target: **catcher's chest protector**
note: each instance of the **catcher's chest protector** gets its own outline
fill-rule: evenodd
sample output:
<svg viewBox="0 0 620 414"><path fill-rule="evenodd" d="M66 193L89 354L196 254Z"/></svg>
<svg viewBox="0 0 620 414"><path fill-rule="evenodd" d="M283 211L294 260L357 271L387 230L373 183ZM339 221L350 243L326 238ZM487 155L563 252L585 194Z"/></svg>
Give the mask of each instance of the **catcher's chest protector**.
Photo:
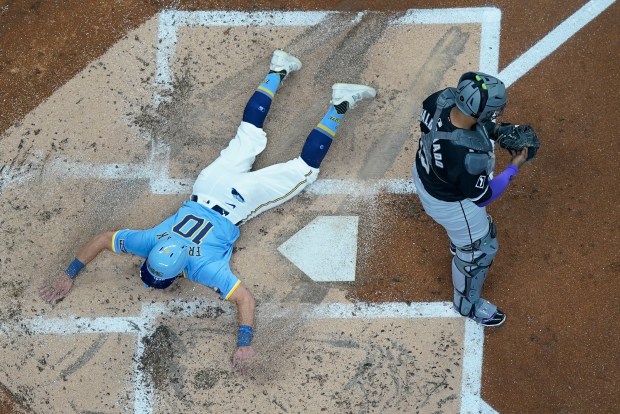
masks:
<svg viewBox="0 0 620 414"><path fill-rule="evenodd" d="M477 124L475 131L460 129L450 132L436 130L441 113L447 107L454 106L455 102L455 92L454 88L448 88L438 96L437 100L435 113L433 119L433 130L426 134L422 134L421 141L422 149L427 160L433 160L432 147L434 142L438 140L446 140L450 141L455 145L467 148L474 151L467 154L464 160L464 167L469 174L476 175L480 174L486 171L487 175L491 174L494 168L495 164L494 148L485 128ZM429 162L434 172L441 180L441 177L433 167L433 162Z"/></svg>

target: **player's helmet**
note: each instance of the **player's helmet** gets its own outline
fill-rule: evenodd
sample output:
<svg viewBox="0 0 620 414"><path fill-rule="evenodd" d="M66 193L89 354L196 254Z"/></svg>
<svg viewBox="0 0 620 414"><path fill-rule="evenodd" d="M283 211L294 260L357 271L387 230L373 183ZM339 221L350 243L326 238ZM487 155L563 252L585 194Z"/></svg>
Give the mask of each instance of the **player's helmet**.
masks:
<svg viewBox="0 0 620 414"><path fill-rule="evenodd" d="M151 250L147 258L142 265L140 271L141 280L150 287L160 289L164 289L171 285L175 278L176 279L186 266L189 259L188 248L169 236L160 240Z"/></svg>
<svg viewBox="0 0 620 414"><path fill-rule="evenodd" d="M456 91L456 105L461 111L467 115L478 119L478 122L482 124L495 119L503 110L506 104L506 89L504 83L496 77L479 72L467 72L461 76Z"/></svg>

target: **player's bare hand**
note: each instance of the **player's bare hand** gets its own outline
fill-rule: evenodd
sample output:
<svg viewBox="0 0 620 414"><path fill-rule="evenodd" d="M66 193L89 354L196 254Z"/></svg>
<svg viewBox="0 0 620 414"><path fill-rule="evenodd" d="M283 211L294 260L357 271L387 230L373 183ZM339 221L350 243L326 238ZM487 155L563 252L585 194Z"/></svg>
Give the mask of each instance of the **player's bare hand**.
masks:
<svg viewBox="0 0 620 414"><path fill-rule="evenodd" d="M514 150L510 151L511 157L512 155L511 163L519 168L527 161L528 155L528 148L526 147L519 150Z"/></svg>
<svg viewBox="0 0 620 414"><path fill-rule="evenodd" d="M243 346L238 348L233 355L232 360L232 367L238 369L241 374L246 374L250 362L255 358L256 353L251 346Z"/></svg>
<svg viewBox="0 0 620 414"><path fill-rule="evenodd" d="M65 297L71 289L73 284L73 280L63 271L51 285L46 285L41 288L39 293L42 299L46 302L51 304Z"/></svg>

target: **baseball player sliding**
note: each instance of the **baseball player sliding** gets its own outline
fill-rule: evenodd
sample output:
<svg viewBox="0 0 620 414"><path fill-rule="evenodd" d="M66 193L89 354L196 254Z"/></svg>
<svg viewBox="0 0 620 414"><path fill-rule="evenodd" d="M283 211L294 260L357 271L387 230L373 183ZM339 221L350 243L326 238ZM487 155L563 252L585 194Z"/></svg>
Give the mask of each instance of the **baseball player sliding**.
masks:
<svg viewBox="0 0 620 414"><path fill-rule="evenodd" d="M495 161L493 139L503 146L513 136L521 130L510 124L497 125L495 119L504 109L506 102L506 88L500 80L484 73L469 72L462 75L456 88L449 88L436 92L424 100L420 118L421 136L412 173L420 200L426 212L446 230L451 242L451 251L454 255L452 262L452 278L454 290L454 306L461 314L485 326L493 327L501 325L507 316L495 305L481 298L482 286L498 249L495 224L484 208L503 193L511 180L528 159L528 147L511 149L512 161L503 172L496 177L492 176ZM531 147L530 158L534 155L537 148ZM536 139L533 130L529 127L531 138Z"/></svg>
<svg viewBox="0 0 620 414"><path fill-rule="evenodd" d="M363 99L376 97L374 88L362 85L338 83L333 85L331 103L324 117L307 137L299 157L286 162L251 172L255 158L266 148L267 140L263 125L273 99L283 80L293 72L300 70L303 65L296 57L277 49L271 59L270 70L246 105L241 123L235 136L214 162L201 171L193 186L193 193L174 215L149 230L124 230L104 232L96 236L81 249L75 258L51 285L41 288L41 297L50 304L68 295L78 273L103 250L137 255L145 258L140 270L141 281L152 288L163 289L171 285L175 279L181 276L209 287L236 305L238 323L237 346L232 358L232 366L239 366L253 357L255 352L251 346L255 313L255 302L252 295L231 270L229 264L235 242L239 235L239 226L247 220L292 198L317 179L320 165L330 146L345 113Z"/></svg>

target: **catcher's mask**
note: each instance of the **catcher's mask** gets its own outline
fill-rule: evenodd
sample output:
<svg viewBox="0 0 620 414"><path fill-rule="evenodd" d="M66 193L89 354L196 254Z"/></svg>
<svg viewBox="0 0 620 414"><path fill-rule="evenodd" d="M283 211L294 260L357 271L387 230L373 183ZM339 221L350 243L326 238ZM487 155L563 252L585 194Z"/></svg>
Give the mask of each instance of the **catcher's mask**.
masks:
<svg viewBox="0 0 620 414"><path fill-rule="evenodd" d="M142 265L140 271L141 280L148 286L158 289L164 289L171 285L174 280L179 276L187 264L189 258L187 246L181 244L169 236L157 243L151 250L147 258Z"/></svg>
<svg viewBox="0 0 620 414"><path fill-rule="evenodd" d="M472 117L477 118L478 122L483 124L494 119L501 114L506 104L507 99L505 86L503 82L497 78L490 75L479 72L467 72L461 76L456 91L456 106L465 114Z"/></svg>

